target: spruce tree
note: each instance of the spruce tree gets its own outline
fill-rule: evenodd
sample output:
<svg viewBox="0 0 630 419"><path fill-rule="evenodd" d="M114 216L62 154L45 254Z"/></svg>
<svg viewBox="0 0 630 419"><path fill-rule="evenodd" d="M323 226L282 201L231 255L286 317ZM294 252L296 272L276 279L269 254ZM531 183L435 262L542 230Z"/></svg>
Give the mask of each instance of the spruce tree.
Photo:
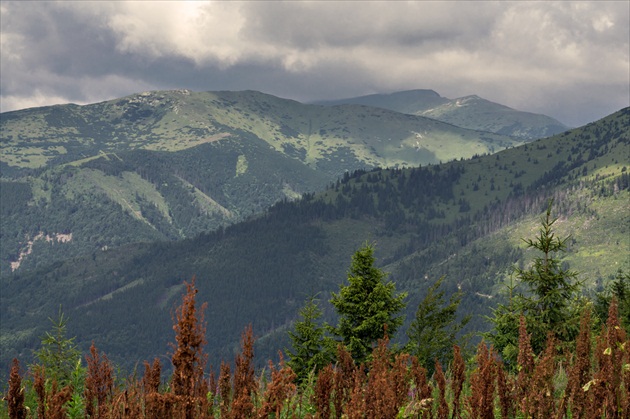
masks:
<svg viewBox="0 0 630 419"><path fill-rule="evenodd" d="M605 324L608 319L608 315L609 307L613 299L616 299L618 306L619 317L626 332L630 334L630 274L624 272L619 270L613 281L609 284L605 290L597 294L595 298L595 311L597 318L599 324Z"/></svg>
<svg viewBox="0 0 630 419"><path fill-rule="evenodd" d="M331 339L327 337L323 326L318 323L321 316L322 312L314 297L310 297L299 313L301 319L295 323L293 331L289 331L289 335L292 345L292 350L287 350L290 359L287 363L294 371L300 383L304 382L312 371L316 374L324 367L334 361L334 352L331 348Z"/></svg>
<svg viewBox="0 0 630 419"><path fill-rule="evenodd" d="M40 366L45 368L46 377L52 380L56 380L61 387L71 383L73 372L80 367L81 353L77 347L75 341L75 337L70 338L66 337L67 319L60 306L57 319L49 318L52 324L52 332L46 332L41 341L41 348L34 353L39 362L39 366L35 365L31 368L36 368Z"/></svg>
<svg viewBox="0 0 630 419"><path fill-rule="evenodd" d="M562 268L561 261L556 257L556 253L566 251L566 243L569 237L561 239L557 237L553 227L557 220L551 216L553 200L549 200L545 216L541 217L541 227L536 239L523 239L528 247L539 251L541 255L534 258L532 266L525 269L515 268L515 276L525 288L525 292L518 292L512 295L508 304L500 304L494 312L494 317L490 319L495 325L495 329L486 335L508 361L514 361L518 349L513 346L518 340L515 327L515 321L521 313L525 316L528 331L531 335L532 348L538 355L543 349L550 331L561 344L568 344L574 340L579 328L580 298L581 283L577 279L577 272Z"/></svg>
<svg viewBox="0 0 630 419"><path fill-rule="evenodd" d="M409 341L405 349L408 353L417 357L421 365L427 369L429 375L433 374L436 359L443 365L449 365L453 357L453 347L457 341L456 334L470 321L470 316L465 316L460 322L456 322L456 313L462 298L462 293L458 292L452 295L447 304L444 299L444 291L438 291L445 277L440 277L428 290L427 294L418 307L415 317L407 333Z"/></svg>
<svg viewBox="0 0 630 419"><path fill-rule="evenodd" d="M386 273L374 266L374 246L367 243L353 255L350 269L348 273L348 285L341 285L338 293L333 293L330 301L339 315L338 327L331 328L332 333L340 337L357 363L365 362L372 351L372 345L385 335L393 336L402 323L402 317L397 315L405 306L404 300L407 293L396 294L394 282L385 282Z"/></svg>

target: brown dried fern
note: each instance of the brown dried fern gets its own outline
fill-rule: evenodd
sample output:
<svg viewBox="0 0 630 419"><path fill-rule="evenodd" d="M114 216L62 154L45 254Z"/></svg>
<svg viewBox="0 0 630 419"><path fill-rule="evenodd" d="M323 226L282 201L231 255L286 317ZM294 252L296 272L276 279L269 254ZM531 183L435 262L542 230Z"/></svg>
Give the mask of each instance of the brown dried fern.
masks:
<svg viewBox="0 0 630 419"><path fill-rule="evenodd" d="M27 414L24 404L24 390L22 387L22 379L20 375L19 361L15 357L12 362L12 366L10 371L9 388L6 398L9 416L16 419L25 419Z"/></svg>

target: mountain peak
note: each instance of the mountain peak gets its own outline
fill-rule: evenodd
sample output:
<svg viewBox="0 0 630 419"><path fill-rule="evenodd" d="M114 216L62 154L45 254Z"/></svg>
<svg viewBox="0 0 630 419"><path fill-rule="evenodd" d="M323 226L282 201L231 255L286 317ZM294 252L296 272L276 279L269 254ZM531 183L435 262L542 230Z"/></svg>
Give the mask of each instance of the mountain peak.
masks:
<svg viewBox="0 0 630 419"><path fill-rule="evenodd" d="M331 106L345 104L356 104L387 109L406 114L414 114L418 115L418 110L427 110L445 103L449 100L441 96L434 90L426 89L416 89L384 94L374 94L351 98L316 102L316 104Z"/></svg>
<svg viewBox="0 0 630 419"><path fill-rule="evenodd" d="M406 96L413 97L441 97L441 95L435 91L431 89L414 89L398 92L394 92L383 96L398 96L402 97ZM375 96L377 95L372 95Z"/></svg>
<svg viewBox="0 0 630 419"><path fill-rule="evenodd" d="M407 114L423 116L465 128L502 134L528 140L549 136L565 131L568 127L548 116L519 111L483 98L475 94L465 96L451 100L441 96L435 91L427 89L417 89L385 94L378 94L318 103L325 105L357 104L387 109Z"/></svg>

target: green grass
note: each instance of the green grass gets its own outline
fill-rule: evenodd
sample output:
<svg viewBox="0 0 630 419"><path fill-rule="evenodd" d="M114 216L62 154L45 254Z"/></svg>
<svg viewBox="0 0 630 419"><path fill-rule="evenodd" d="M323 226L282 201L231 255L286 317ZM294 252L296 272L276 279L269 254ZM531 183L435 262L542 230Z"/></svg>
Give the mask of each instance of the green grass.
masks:
<svg viewBox="0 0 630 419"><path fill-rule="evenodd" d="M172 220L169 211L169 205L157 189L155 185L147 181L135 172L122 172L120 176L109 176L99 170L89 169L76 170L73 176L69 178L63 189L66 197L71 200L75 200L80 196L89 193L99 192L104 194L110 199L120 205L122 209L144 223L151 225L149 221L144 218L141 212L140 205L137 198L140 197L157 207L161 214L172 224Z"/></svg>
<svg viewBox="0 0 630 419"><path fill-rule="evenodd" d="M341 157L347 169L357 168L357 162L363 166L415 166L496 151L505 147L520 144L517 140L494 134L482 134L420 117L414 117L380 109L354 106L330 107L307 105L255 92L196 92L169 91L144 93L97 104L83 106L67 105L13 112L10 118L2 119L2 161L12 166L34 168L50 165L53 158L63 155L62 161L79 164L101 154L129 149L145 149L172 152L186 149L205 143L219 141L238 132L246 131L263 140L280 153L285 153L285 144L305 152L304 157L295 157L314 168L330 152L350 150L356 163ZM426 135L422 145L427 151L419 154L416 144L419 135ZM496 144L488 144L481 136L492 137Z"/></svg>
<svg viewBox="0 0 630 419"><path fill-rule="evenodd" d="M236 176L242 175L242 174L246 173L248 168L248 164L247 159L245 155L239 155L237 162L236 171Z"/></svg>
<svg viewBox="0 0 630 419"><path fill-rule="evenodd" d="M182 183L186 187L193 191L194 199L194 203L203 211L207 214L214 214L218 213L223 216L231 218L235 216L233 212L224 207L217 202L211 197L205 194L200 190L182 178L178 178ZM167 212L168 219L170 220L170 216ZM168 211L168 206L165 210Z"/></svg>

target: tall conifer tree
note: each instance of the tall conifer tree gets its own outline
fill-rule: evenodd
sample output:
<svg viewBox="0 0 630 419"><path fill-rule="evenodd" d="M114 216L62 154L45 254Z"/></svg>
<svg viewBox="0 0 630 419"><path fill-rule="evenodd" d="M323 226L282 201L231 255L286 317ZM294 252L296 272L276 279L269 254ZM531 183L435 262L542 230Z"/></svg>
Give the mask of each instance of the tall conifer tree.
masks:
<svg viewBox="0 0 630 419"><path fill-rule="evenodd" d="M318 373L318 371L334 360L334 353L330 348L330 338L325 335L324 327L317 322L321 316L322 312L314 297L310 297L300 312L301 320L295 322L294 331L289 331L289 336L292 343L292 350L286 351L290 357L288 364L296 374L300 382L303 382L311 372Z"/></svg>
<svg viewBox="0 0 630 419"><path fill-rule="evenodd" d="M426 368L430 376L434 373L436 359L443 365L449 365L453 357L453 347L456 343L456 334L470 321L470 316L465 316L460 322L456 322L456 313L462 298L462 293L458 292L452 295L446 304L444 300L444 291L438 291L444 278L442 277L429 288L426 296L419 305L414 319L407 333L410 340L406 348L409 353L417 357L421 365Z"/></svg>
<svg viewBox="0 0 630 419"><path fill-rule="evenodd" d="M534 258L532 265L528 269L515 268L515 275L526 288L525 292L513 294L508 305L501 304L494 312L494 317L490 319L494 324L495 329L486 335L507 360L514 361L517 353L514 343L518 341L514 326L521 313L525 316L527 327L532 336L531 340L534 352L538 354L543 350L549 331L561 343L568 343L574 340L579 330L580 296L581 283L577 279L577 273L564 268L555 254L566 251L566 243L569 237L562 239L557 237L553 227L557 220L551 216L553 200L549 200L545 216L541 220L541 227L536 239L523 239L528 247L539 251L541 255Z"/></svg>
<svg viewBox="0 0 630 419"><path fill-rule="evenodd" d="M402 317L397 315L405 306L406 293L396 293L394 282L385 282L386 273L374 266L374 246L367 243L353 255L350 269L348 273L348 285L341 285L339 293L333 293L331 300L339 315L339 321L337 327L330 329L334 334L342 338L343 342L351 353L356 362L365 362L372 351L372 346L385 335L393 336L403 321Z"/></svg>

